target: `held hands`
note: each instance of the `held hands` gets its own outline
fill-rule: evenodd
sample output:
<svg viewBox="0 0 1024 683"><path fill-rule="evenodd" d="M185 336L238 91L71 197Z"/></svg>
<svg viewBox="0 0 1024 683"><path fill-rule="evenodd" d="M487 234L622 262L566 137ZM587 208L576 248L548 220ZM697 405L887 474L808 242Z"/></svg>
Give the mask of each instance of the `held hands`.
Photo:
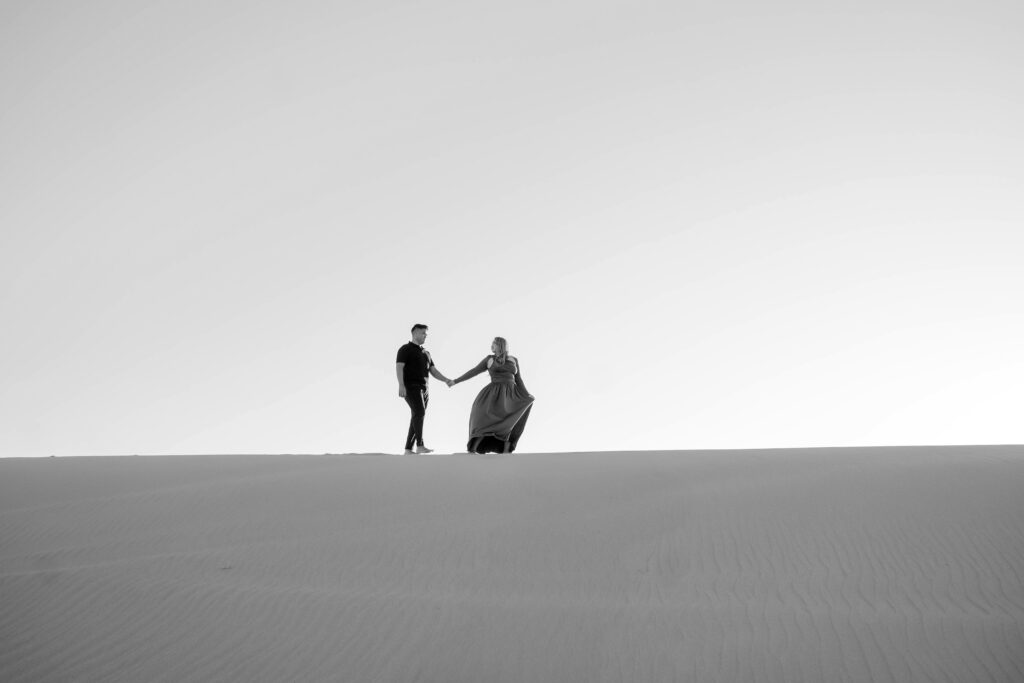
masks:
<svg viewBox="0 0 1024 683"><path fill-rule="evenodd" d="M446 383L449 388L453 387L455 385L455 381L448 379L447 381L446 379Z"/></svg>

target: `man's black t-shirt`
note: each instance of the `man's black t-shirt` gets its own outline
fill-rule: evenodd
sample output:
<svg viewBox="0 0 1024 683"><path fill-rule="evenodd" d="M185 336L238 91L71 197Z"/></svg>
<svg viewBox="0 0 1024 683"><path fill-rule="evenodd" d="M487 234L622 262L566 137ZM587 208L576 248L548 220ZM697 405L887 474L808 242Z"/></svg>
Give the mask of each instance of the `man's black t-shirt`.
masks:
<svg viewBox="0 0 1024 683"><path fill-rule="evenodd" d="M403 381L406 387L426 387L429 369L435 366L428 351L411 341L399 348L396 359L396 363L404 363L403 374Z"/></svg>

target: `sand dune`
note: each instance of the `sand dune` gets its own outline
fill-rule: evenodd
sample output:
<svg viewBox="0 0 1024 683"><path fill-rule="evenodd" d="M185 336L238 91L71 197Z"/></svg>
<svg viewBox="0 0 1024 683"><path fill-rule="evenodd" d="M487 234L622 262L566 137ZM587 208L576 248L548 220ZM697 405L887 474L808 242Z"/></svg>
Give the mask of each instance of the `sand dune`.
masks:
<svg viewBox="0 0 1024 683"><path fill-rule="evenodd" d="M982 447L420 456L219 456L0 460L0 679L4 681L385 681L456 682L749 681L1024 681L1024 447Z"/></svg>

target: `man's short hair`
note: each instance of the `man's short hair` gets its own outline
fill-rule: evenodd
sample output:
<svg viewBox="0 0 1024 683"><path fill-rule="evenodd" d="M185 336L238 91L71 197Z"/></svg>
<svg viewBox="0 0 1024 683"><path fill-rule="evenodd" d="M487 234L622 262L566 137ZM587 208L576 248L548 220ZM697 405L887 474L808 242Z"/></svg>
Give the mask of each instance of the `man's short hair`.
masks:
<svg viewBox="0 0 1024 683"><path fill-rule="evenodd" d="M413 334L419 329L427 330L428 326L424 324L420 324L418 323L413 325L411 329L411 334Z"/></svg>

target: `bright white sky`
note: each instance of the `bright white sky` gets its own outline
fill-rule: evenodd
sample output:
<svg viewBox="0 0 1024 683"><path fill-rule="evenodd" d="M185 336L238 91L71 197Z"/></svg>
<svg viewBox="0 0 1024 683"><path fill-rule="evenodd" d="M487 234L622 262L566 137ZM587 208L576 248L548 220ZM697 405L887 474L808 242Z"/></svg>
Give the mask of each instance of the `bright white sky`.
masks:
<svg viewBox="0 0 1024 683"><path fill-rule="evenodd" d="M1024 382L1024 4L976 1L624 2L165 1L3 2L0 15L0 455L399 452L409 417L394 376L394 356L415 321L431 325L428 345L443 372L455 377L482 359L495 335L508 337L536 403L521 451L1024 442L1019 395ZM427 444L447 452L464 448L469 407L486 378L450 390L435 382L427 418Z"/></svg>

